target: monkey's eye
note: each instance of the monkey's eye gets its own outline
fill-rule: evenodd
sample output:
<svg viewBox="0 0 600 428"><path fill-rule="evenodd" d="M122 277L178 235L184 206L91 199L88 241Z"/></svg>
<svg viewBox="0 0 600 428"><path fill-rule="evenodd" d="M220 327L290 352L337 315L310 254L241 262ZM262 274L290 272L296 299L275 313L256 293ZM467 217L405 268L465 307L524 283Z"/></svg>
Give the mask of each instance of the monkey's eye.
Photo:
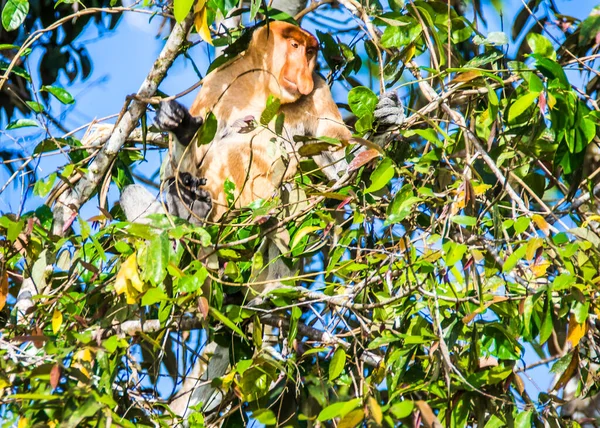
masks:
<svg viewBox="0 0 600 428"><path fill-rule="evenodd" d="M315 54L315 50L311 48L308 48L306 52L308 56L313 56Z"/></svg>
<svg viewBox="0 0 600 428"><path fill-rule="evenodd" d="M293 40L291 42L291 46L295 49L297 49L299 46L298 42L297 42Z"/></svg>

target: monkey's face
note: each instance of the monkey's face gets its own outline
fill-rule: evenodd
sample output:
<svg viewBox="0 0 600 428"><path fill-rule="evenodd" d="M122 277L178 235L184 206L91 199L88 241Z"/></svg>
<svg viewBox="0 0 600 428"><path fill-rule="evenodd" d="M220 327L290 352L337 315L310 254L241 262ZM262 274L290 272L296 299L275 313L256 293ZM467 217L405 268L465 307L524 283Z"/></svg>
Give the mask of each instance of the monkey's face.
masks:
<svg viewBox="0 0 600 428"><path fill-rule="evenodd" d="M277 78L277 88L271 88L274 95L279 96L282 103L289 103L295 101L302 96L310 94L314 88L313 73L316 64L316 60L319 44L313 35L293 25L283 22L272 22L269 27L274 39L272 56L273 70Z"/></svg>

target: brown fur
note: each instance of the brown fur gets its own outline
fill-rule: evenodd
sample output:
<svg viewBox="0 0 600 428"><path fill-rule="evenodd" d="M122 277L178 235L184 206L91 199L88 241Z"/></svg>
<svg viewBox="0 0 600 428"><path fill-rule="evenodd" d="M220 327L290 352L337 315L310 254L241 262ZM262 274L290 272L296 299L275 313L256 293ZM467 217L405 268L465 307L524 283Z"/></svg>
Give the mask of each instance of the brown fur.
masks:
<svg viewBox="0 0 600 428"><path fill-rule="evenodd" d="M223 185L227 178L235 184L238 198L235 206L244 206L257 199L272 197L283 181L289 179L296 173L298 164L297 148L291 142L294 135L326 136L347 140L351 139L351 132L345 127L340 113L324 80L314 72L318 43L310 33L285 22L271 22L268 27L262 27L256 31L246 52L231 63L216 70L208 75L190 111L193 116L205 117L211 110L218 120L217 133L212 143L198 147L193 143L191 155L184 156L181 169L208 179L206 189L213 198L213 210L209 218L215 220L221 218L227 210ZM266 105L269 94L279 98L282 104L280 111L285 114L284 141L275 138L275 133L260 126L250 133L238 133L233 124L251 115L257 122ZM340 158L344 154L340 153L334 157Z"/></svg>

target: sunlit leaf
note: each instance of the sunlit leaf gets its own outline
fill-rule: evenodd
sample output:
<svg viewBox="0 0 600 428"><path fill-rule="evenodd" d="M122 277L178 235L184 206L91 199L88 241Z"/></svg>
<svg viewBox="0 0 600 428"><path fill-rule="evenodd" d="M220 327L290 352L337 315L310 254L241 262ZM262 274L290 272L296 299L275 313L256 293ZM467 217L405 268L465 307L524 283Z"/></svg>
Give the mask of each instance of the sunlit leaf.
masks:
<svg viewBox="0 0 600 428"><path fill-rule="evenodd" d="M2 11L1 17L3 26L6 31L12 31L18 29L21 25L25 19L29 11L29 4L27 0L7 0Z"/></svg>
<svg viewBox="0 0 600 428"><path fill-rule="evenodd" d="M332 381L339 377L339 375L343 372L346 362L346 352L342 347L338 347L330 361L329 370L329 380Z"/></svg>

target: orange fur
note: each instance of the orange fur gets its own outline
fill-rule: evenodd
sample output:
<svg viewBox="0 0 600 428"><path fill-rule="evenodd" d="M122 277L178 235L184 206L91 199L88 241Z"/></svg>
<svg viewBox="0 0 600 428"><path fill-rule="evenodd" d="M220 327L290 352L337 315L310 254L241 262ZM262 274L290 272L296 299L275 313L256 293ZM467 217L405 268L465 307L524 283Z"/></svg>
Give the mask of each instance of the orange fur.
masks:
<svg viewBox="0 0 600 428"><path fill-rule="evenodd" d="M283 181L293 177L297 170L299 159L292 139L293 135L326 136L348 141L352 135L345 126L339 111L324 80L314 72L318 43L310 33L285 22L272 22L267 26L256 30L247 51L231 63L217 69L208 75L190 111L193 116L205 117L210 111L217 117L218 127L214 140L209 145L188 147L191 153L184 155L181 166L183 170L208 179L206 189L213 198L213 208L210 219L220 219L227 210L223 185L227 178L236 185L237 207L244 206L256 199L272 197ZM253 132L243 134L236 131L236 123L251 115L257 122L266 105L269 94L279 98L282 104L280 111L285 114L284 137L277 139L274 131L258 126ZM338 159L344 155L340 152L333 157Z"/></svg>

